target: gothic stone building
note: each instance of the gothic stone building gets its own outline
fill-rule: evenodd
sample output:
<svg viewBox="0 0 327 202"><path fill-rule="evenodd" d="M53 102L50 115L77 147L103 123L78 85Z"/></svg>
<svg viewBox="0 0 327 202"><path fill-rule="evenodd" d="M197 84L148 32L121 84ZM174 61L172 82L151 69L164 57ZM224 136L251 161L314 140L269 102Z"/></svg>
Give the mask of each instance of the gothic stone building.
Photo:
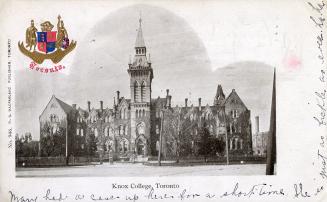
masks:
<svg viewBox="0 0 327 202"><path fill-rule="evenodd" d="M158 146L160 127L160 112L163 110L175 110L171 106L171 101L172 97L167 89L167 95L163 98L159 98L153 99L151 93L151 87L154 74L151 61L147 55L147 50L144 42L141 24L141 19L135 44L135 55L132 61L129 62L127 71L130 78L130 99L121 96L118 90L112 108L103 108L103 101L100 101L100 108L96 109L92 107L90 102L87 102L87 109L77 108L75 104L69 105L53 96L39 118L41 130L40 141L46 135L56 134L61 127L61 132L65 137L65 155L81 156L95 152L95 154L102 155L111 152L115 159L129 159L131 155L138 156L138 159L145 160L151 156L156 156L158 153ZM232 91L226 99L222 87L218 85L217 92L212 106L201 106L201 97L198 106L187 106L187 98L185 101L185 106L181 107L181 111L183 119L187 119L191 122L205 122L209 128L211 135L224 138L228 135L228 140L229 150L231 154L248 154L252 153L252 142L251 131L250 112L240 98L234 89ZM163 156L167 155L167 148L171 144L163 143L162 146ZM190 132L190 135L196 137L198 129L195 126ZM47 134L43 134L45 124L52 129Z"/></svg>

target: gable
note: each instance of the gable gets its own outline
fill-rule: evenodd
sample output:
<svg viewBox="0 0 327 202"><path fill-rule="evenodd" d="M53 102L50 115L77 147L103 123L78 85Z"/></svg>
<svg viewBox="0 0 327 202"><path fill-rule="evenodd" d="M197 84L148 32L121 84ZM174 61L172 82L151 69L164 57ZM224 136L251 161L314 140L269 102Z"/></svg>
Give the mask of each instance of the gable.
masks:
<svg viewBox="0 0 327 202"><path fill-rule="evenodd" d="M122 97L120 102L119 105L118 109L119 107L119 109L126 108L128 109L129 105L129 100L124 98L125 97Z"/></svg>
<svg viewBox="0 0 327 202"><path fill-rule="evenodd" d="M58 120L66 119L67 115L67 114L62 105L55 96L52 96L52 97L48 103L39 117L40 121L44 122L45 121L50 121L50 115L54 114L60 119ZM67 111L67 108L66 109Z"/></svg>
<svg viewBox="0 0 327 202"><path fill-rule="evenodd" d="M230 106L235 106L242 107L247 110L247 108L241 99L238 95L235 90L233 90L228 97L225 102L225 106L229 105Z"/></svg>
<svg viewBox="0 0 327 202"><path fill-rule="evenodd" d="M234 90L233 90L226 100L225 103L225 111L227 115L230 115L232 110L237 110L237 113L240 114L249 109L247 109L247 108L241 99Z"/></svg>

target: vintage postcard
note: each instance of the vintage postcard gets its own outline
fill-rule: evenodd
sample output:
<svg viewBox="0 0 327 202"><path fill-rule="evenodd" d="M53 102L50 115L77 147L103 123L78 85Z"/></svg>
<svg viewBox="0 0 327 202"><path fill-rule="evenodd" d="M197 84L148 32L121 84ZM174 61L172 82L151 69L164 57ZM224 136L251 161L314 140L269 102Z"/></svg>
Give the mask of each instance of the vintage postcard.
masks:
<svg viewBox="0 0 327 202"><path fill-rule="evenodd" d="M165 201L327 201L327 74L327 20L327 2L323 0L259 0L148 1L137 0L115 1L91 1L85 0L27 1L2 1L0 11L1 46L0 51L1 82L0 97L0 201L18 202Z"/></svg>

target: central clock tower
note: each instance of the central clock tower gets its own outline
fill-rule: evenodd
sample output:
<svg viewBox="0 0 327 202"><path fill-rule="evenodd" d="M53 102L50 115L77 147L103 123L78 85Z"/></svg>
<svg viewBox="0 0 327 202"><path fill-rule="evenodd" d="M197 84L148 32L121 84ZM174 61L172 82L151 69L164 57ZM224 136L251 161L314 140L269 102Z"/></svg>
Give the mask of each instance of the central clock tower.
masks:
<svg viewBox="0 0 327 202"><path fill-rule="evenodd" d="M144 41L142 30L142 21L143 20L139 19L139 26L136 39L135 46L135 54L133 60L129 62L128 66L128 71L130 79L131 110L131 151L134 151L138 155L147 156L150 150L150 115L151 93L151 87L153 76L153 70L151 64L150 58L147 58L147 50Z"/></svg>

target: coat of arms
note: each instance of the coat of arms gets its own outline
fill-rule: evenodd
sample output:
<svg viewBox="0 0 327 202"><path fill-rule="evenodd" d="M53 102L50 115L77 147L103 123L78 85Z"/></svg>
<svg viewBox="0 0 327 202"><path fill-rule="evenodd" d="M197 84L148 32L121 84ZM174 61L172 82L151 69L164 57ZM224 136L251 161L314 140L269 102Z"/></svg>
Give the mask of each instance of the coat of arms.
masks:
<svg viewBox="0 0 327 202"><path fill-rule="evenodd" d="M34 24L34 20L31 20L31 25L27 28L26 33L26 45L22 42L18 42L19 50L25 55L29 57L34 61L39 64L43 63L44 59L49 59L55 64L62 60L64 56L73 50L76 46L76 42L72 40L71 43L68 37L68 34L60 15L59 14L57 25L57 31L52 31L54 26L48 21L43 22L41 25L41 31L38 31Z"/></svg>

